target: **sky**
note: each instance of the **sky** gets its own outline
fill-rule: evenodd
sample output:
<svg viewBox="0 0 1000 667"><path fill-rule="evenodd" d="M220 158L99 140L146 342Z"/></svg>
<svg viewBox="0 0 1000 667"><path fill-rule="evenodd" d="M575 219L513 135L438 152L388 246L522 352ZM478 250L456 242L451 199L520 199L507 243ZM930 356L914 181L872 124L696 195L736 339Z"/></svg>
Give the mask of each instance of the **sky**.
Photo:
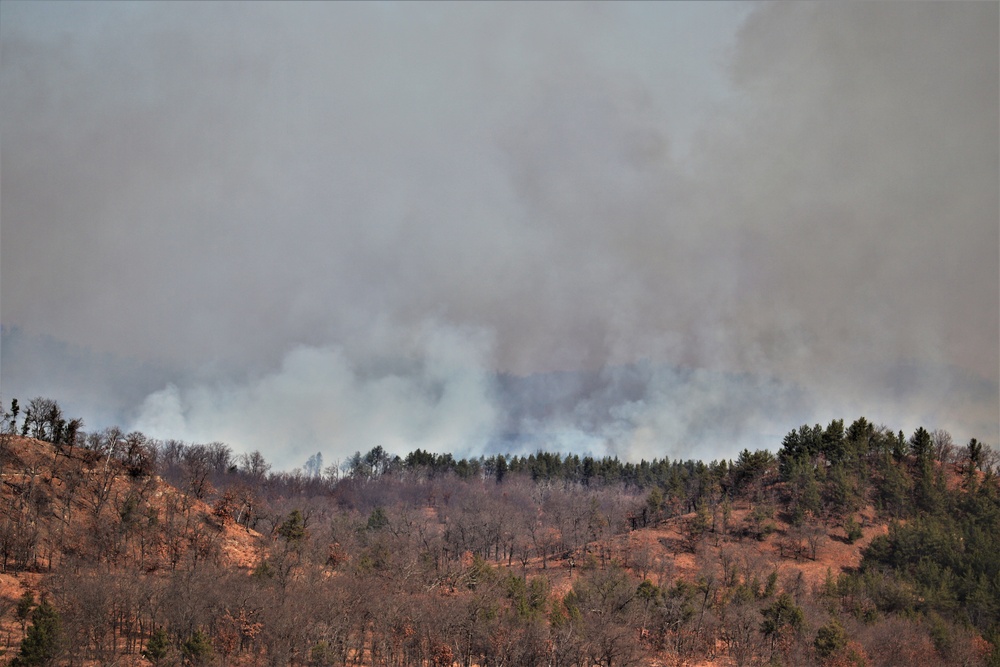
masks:
<svg viewBox="0 0 1000 667"><path fill-rule="evenodd" d="M329 463L379 445L401 455L417 447L463 455L540 449L639 458L731 458L744 448L778 448L783 435L799 425L862 417L894 429L945 428L958 443L1000 440L1000 12L997 3L160 3L4 2L0 4L0 386L3 400L50 396L93 431L115 424L160 438L227 442L237 453L259 449L279 469L300 466L318 450Z"/></svg>

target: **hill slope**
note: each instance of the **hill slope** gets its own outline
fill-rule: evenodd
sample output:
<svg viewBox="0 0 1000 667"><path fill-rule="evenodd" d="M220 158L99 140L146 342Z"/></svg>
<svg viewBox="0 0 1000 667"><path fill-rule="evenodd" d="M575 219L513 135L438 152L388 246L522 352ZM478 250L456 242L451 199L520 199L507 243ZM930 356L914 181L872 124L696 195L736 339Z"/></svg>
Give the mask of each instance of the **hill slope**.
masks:
<svg viewBox="0 0 1000 667"><path fill-rule="evenodd" d="M147 449L149 443L131 434L110 447L81 448L4 435L0 527L0 641L10 657L32 627L28 597L50 601L63 622L53 664L165 664L183 659L192 664L263 665L637 665L866 664L987 665L992 649L981 637L996 628L990 614L1000 607L990 529L1000 534L1000 495L993 475L875 449L850 463L832 462L806 448L802 457L744 452L736 462L638 465L623 482L614 462L597 462L594 475L573 480L552 475L580 462L542 454L511 462L507 475L467 474L468 462L435 468L440 457L407 466L379 463L340 480L221 467L213 474L198 463L207 449L180 451L172 468L166 450ZM180 488L153 474L157 466L171 474ZM914 547L935 559L910 561ZM951 532L942 536L939 521L950 521Z"/></svg>

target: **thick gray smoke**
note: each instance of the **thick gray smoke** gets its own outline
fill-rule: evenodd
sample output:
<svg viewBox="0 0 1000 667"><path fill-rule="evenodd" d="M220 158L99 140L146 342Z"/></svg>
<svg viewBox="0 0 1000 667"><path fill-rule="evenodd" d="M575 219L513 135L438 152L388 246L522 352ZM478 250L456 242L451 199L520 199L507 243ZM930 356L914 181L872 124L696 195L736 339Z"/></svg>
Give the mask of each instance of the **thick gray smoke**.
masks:
<svg viewBox="0 0 1000 667"><path fill-rule="evenodd" d="M908 430L921 425L996 442L1000 437L1000 143L998 11L996 3L610 4L59 4L3 3L1 100L3 396L52 395L99 428L110 416L163 437L228 441L239 451L259 448L279 464L295 465L320 448L330 460L380 444L400 453L415 447L470 453L513 447L576 448L625 456L729 457L744 446L773 446L797 424L860 416Z"/></svg>

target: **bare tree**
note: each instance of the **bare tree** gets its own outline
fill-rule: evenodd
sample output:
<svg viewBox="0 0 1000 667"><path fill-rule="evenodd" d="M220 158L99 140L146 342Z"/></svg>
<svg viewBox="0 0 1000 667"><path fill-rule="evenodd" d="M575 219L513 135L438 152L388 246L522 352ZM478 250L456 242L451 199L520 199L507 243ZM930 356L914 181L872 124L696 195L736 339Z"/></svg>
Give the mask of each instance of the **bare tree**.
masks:
<svg viewBox="0 0 1000 667"><path fill-rule="evenodd" d="M266 461L263 455L257 449L252 452L242 454L239 458L239 470L256 482L262 481L269 471L271 467Z"/></svg>
<svg viewBox="0 0 1000 667"><path fill-rule="evenodd" d="M948 431L941 429L935 429L931 434L933 453L934 458L942 463L948 463L953 461L955 450L952 437Z"/></svg>
<svg viewBox="0 0 1000 667"><path fill-rule="evenodd" d="M103 463L99 463L99 467L90 474L88 488L92 514L95 520L99 520L100 516L110 497L116 479L120 473L120 463L117 457L124 446L124 436L118 427L111 427L92 437L88 437L88 444L103 457Z"/></svg>
<svg viewBox="0 0 1000 667"><path fill-rule="evenodd" d="M209 446L203 445L191 445L184 450L182 467L185 481L185 488L198 499L204 498L212 490L209 481L209 475L213 472L212 461L212 452Z"/></svg>
<svg viewBox="0 0 1000 667"><path fill-rule="evenodd" d="M30 401L25 414L25 418L22 430L22 435L26 435L37 439L54 442L61 436L62 412L56 401L39 396L34 398Z"/></svg>

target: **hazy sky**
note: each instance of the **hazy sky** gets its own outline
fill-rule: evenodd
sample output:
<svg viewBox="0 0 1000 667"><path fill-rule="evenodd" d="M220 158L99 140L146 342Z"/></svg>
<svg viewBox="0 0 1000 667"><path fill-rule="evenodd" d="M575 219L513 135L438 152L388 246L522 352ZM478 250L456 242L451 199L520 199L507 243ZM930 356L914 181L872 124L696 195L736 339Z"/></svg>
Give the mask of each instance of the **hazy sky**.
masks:
<svg viewBox="0 0 1000 667"><path fill-rule="evenodd" d="M776 446L798 424L862 416L894 428L946 428L958 439L1000 440L1000 81L997 3L584 3L16 3L0 4L0 309L3 400L49 395L93 429L117 423L161 437L229 442L237 452L259 448L280 467L299 465L317 449L330 461L379 444L401 454L417 446L468 454L511 445L628 456L732 457L741 447Z"/></svg>

